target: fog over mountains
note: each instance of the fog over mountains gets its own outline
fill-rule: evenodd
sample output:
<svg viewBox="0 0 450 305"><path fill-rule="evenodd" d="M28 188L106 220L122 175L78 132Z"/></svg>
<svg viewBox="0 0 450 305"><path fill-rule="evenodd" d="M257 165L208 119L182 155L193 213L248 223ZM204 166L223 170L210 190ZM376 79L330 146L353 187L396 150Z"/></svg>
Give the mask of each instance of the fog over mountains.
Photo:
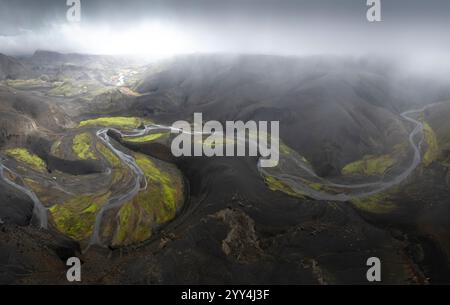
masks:
<svg viewBox="0 0 450 305"><path fill-rule="evenodd" d="M0 258L5 267L1 283L61 283L65 258L83 253L87 283L222 283L227 281L247 283L364 283L364 275L358 271L364 264L368 252L375 253L386 261L387 283L445 283L448 278L448 222L450 127L448 123L449 103L431 107L434 103L450 100L448 81L416 73L408 73L397 61L343 56L295 56L206 54L184 55L149 63L141 63L121 57L73 54L39 51L28 57L0 56L0 150L2 155L0 188L1 250L14 254L18 266L27 265L32 271L25 276ZM168 126L177 120L192 120L192 112L202 112L205 120L280 120L281 156L279 168L261 172L254 157L228 158L172 158L170 151L170 135L159 126ZM411 174L388 189L358 198L358 185L366 184L369 194L385 181L394 181L410 166L414 147L419 147L419 163ZM47 215L48 230L41 230L34 208L38 203ZM413 109L412 117L420 121L416 127L401 114ZM343 194L347 200L319 199L314 192L336 198ZM144 176L133 170L130 159L136 161ZM318 275L313 269L318 267L328 270L326 275ZM418 129L418 136L408 141L411 131ZM138 189L144 178L149 188ZM126 248L127 255L115 255ZM98 273L110 275L99 280ZM123 158L124 154L133 155L133 159ZM145 135L127 138L132 133ZM55 272L42 273L47 267Z"/></svg>
<svg viewBox="0 0 450 305"><path fill-rule="evenodd" d="M382 22L368 22L366 1L246 0L110 0L82 1L81 23L67 22L65 0L0 0L0 284L66 284L66 259L75 256L83 260L83 284L366 284L367 257L379 257L383 263L383 284L450 283L450 57L450 2L442 0L420 1L382 1ZM172 153L173 123L180 120L191 122L196 111L202 113L203 121L278 121L280 129L280 162L274 168L261 168L261 156L178 156ZM221 143L210 143L203 134L197 139L211 148L231 140L225 137Z"/></svg>
<svg viewBox="0 0 450 305"><path fill-rule="evenodd" d="M448 65L447 51L450 45L449 36L450 22L446 12L450 11L450 4L443 0L421 1L382 1L382 22L371 23L366 20L367 7L365 1L359 0L337 1L324 0L318 1L295 0L269 1L236 1L172 0L166 1L154 0L150 1L132 0L124 7L122 1L82 1L82 18L80 24L71 24L65 19L67 8L64 1L50 0L37 2L0 0L0 52L11 55L24 54L30 55L38 49L50 50L69 53L124 54L137 54L152 57L161 57L174 54L201 52L238 53L285 55L335 54L348 55L366 55L375 54L407 60L409 65L419 69L426 67L433 70Z"/></svg>

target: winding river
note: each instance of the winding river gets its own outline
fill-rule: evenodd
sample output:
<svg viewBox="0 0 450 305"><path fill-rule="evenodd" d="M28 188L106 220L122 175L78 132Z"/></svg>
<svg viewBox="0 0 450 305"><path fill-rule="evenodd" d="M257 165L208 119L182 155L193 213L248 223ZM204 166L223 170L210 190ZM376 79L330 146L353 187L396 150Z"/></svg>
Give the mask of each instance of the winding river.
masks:
<svg viewBox="0 0 450 305"><path fill-rule="evenodd" d="M365 197L379 193L399 184L409 177L421 162L422 158L420 148L424 138L424 126L422 122L414 119L414 115L422 112L431 107L442 104L443 102L430 104L419 109L407 110L400 115L403 119L415 125L409 136L409 144L414 153L413 158L409 166L401 173L394 177L389 181L381 181L369 183L348 185L344 184L337 184L332 182L326 181L317 175L313 170L297 160L294 160L296 165L301 169L310 175L322 181L325 186L342 188L347 190L364 189L362 192L352 194L344 193L333 194L311 188L303 182L302 177L290 174L282 173L271 173L270 169L261 167L258 161L258 169L261 174L272 176L282 181L291 187L295 191L299 192L317 200L346 201L355 198ZM141 136L154 129L166 129L171 130L175 128L161 125L148 125L141 129L136 129L130 132L125 133L113 128L105 128L98 130L96 134L99 140L103 142L134 174L134 180L127 192L109 199L107 203L100 209L96 216L93 232L88 246L101 244L100 231L103 217L109 210L119 207L133 198L142 190L147 188L147 182L143 172L136 162L133 157L118 149L112 144L107 132L111 130L119 134L123 137L132 137ZM34 202L33 214L38 220L41 228L48 228L48 213L47 209L39 200L35 193L31 190L10 180L5 174L5 170L16 176L19 176L4 165L0 158L0 178L9 185L28 196ZM421 135L420 140L416 141L417 135Z"/></svg>
<svg viewBox="0 0 450 305"><path fill-rule="evenodd" d="M106 128L100 130L96 132L97 137L119 158L126 164L135 175L133 184L129 191L126 193L109 199L107 203L103 205L99 212L97 213L93 231L89 245L101 245L100 234L100 230L103 218L106 212L114 208L118 208L136 196L138 192L147 188L147 182L144 174L140 167L136 163L133 157L115 148L111 142L108 133L109 129L122 134L119 130Z"/></svg>
<svg viewBox="0 0 450 305"><path fill-rule="evenodd" d="M27 188L16 183L5 176L5 171L9 172L15 176L20 176L15 173L3 164L0 157L0 178L9 185L14 188L28 196L32 201L34 205L33 208L33 214L36 218L39 223L40 228L47 229L48 225L48 214L47 209L40 201L36 195L33 191Z"/></svg>
<svg viewBox="0 0 450 305"><path fill-rule="evenodd" d="M335 194L313 189L304 183L302 177L283 173L271 173L269 168L264 168L258 165L258 169L263 176L272 176L285 183L295 191L302 194L305 194L310 197L317 200L344 201L348 201L352 199L371 196L382 192L405 181L420 164L422 160L420 148L424 139L424 124L416 119L412 116L423 112L427 109L439 105L446 103L444 102L438 102L430 104L418 109L414 109L406 111L400 114L403 119L414 124L414 127L408 137L408 141L410 146L413 151L413 157L409 166L402 172L388 181L382 181L359 184L338 184L325 180L317 175L315 172L300 162L296 162L297 166L319 180L326 186L340 188L349 190L360 189L370 189L370 190L359 192L353 194L343 193ZM420 139L416 144L416 136L421 135Z"/></svg>

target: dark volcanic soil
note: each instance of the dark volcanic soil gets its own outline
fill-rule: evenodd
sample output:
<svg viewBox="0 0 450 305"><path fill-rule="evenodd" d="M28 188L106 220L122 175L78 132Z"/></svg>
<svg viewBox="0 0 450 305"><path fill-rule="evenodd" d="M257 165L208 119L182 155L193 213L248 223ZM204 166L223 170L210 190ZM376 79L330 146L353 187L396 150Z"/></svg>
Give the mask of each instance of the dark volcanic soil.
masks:
<svg viewBox="0 0 450 305"><path fill-rule="evenodd" d="M0 283L65 284L65 260L72 255L82 258L82 283L121 284L366 284L367 258L374 256L381 258L383 284L403 284L446 283L450 281L449 173L445 163L437 160L421 168L389 197L398 209L386 214L359 210L349 202L333 202L291 197L284 193L270 190L258 172L256 158L202 157L173 159L165 142L153 142L149 144L122 143L128 148L174 164L180 169L186 182L186 202L174 220L158 229L149 240L132 246L109 248L92 247L82 254L80 244L58 233L50 224L49 230L37 229L32 216L33 202L26 196L0 181ZM85 96L50 98L43 92L17 90L0 84L0 148L20 145L45 159L48 171L77 176L103 172L105 168L101 163L90 160L64 160L49 154L51 144L62 134L68 134L80 119L114 115L146 117L167 125L179 119L192 120L193 111L203 112L205 120L280 120L282 141L307 158L321 176L338 176L343 165L369 154L383 154L407 137L407 127L398 116L411 96L406 87L396 90L388 72L360 61L314 58L300 59L259 56L226 57L216 56L208 57L195 56L177 59L156 72L150 68L136 83L128 85L134 94L125 98L116 92L99 94L87 101ZM52 79L63 75L98 75L92 62L110 68L117 63L101 57L83 57L42 52L27 61L27 65L36 65ZM69 59L80 66L63 71L57 67ZM439 93L435 92L427 102L432 102ZM439 121L444 122L446 117L441 115ZM414 105L425 101L413 100ZM109 134L119 141L117 135Z"/></svg>
<svg viewBox="0 0 450 305"><path fill-rule="evenodd" d="M185 174L190 186L190 197L180 215L151 240L142 245L115 250L105 259L108 251L97 249L83 255L83 283L155 283L178 284L194 283L215 284L257 284L313 284L336 283L367 283L365 276L366 269L365 262L370 255L380 257L383 262L384 283L405 283L422 281L423 277L408 254L408 242L392 236L388 230L381 229L367 222L346 203L335 203L294 199L284 194L268 190L255 169L255 159L237 158L193 158L179 161L179 166ZM27 277L13 269L7 269L8 280L12 282L32 282L55 281L64 284L64 278L41 275L38 268L31 268ZM49 248L37 246L47 253L43 258L46 262L49 254L54 264L63 269L63 262L55 258L55 250L65 247L53 240L56 245ZM36 263L42 258L36 255L25 245L25 251L13 254L20 260L31 260ZM29 229L35 235L22 239L25 244L47 234ZM22 228L6 228L21 234Z"/></svg>

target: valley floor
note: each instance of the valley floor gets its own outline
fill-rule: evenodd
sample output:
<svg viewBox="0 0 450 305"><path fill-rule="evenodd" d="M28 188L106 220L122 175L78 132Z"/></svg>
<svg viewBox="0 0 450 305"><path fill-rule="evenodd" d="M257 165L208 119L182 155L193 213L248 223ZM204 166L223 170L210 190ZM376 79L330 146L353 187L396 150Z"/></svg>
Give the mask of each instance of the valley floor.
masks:
<svg viewBox="0 0 450 305"><path fill-rule="evenodd" d="M81 258L83 284L366 284L367 258L375 256L381 259L384 284L450 283L450 127L448 123L450 104L426 102L426 106L414 106L412 111L395 111L384 105L375 105L356 97L338 77L313 74L302 88L317 98L317 103L329 103L316 86L331 87L352 97L355 102L350 106L346 97L326 105L350 121L318 125L310 129L309 143L301 127L303 122L314 123L310 118L298 119L304 107L319 117L328 116L324 107L320 111L308 103L310 95L298 94L307 101L294 109L292 100L276 90L282 85L278 84L265 95L283 96L286 110L258 95L259 82L248 81L251 95L264 101L238 100L235 105L222 110L222 88L198 88L190 93L185 92L200 84L210 84L208 74L216 75L215 69L206 67L202 79L189 83L194 77L191 65L180 62L142 67L105 67L98 70L83 61L83 69L62 71L65 75L7 80L0 83L0 283L65 284L66 260L73 255ZM170 122L189 117L194 108L203 111L208 118L220 119L229 118L277 119L290 125L281 132L280 165L272 169L260 169L257 157L173 157L170 151ZM249 94L246 87L235 85L236 91L244 96ZM239 69L250 69L245 62L238 65ZM234 83L235 76L222 81ZM189 75L182 83L178 78Z"/></svg>

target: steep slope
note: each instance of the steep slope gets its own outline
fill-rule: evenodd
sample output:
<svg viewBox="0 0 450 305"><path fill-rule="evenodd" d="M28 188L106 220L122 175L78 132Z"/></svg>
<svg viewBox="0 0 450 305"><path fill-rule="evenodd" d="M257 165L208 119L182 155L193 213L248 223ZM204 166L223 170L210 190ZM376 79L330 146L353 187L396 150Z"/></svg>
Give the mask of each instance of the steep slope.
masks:
<svg viewBox="0 0 450 305"><path fill-rule="evenodd" d="M400 118L397 103L404 92L392 92L392 86L386 78L357 61L347 59L314 57L310 58L288 58L268 56L193 56L179 58L156 67L151 67L147 75L137 86L137 91L145 95L138 98L135 106L136 112L160 115L162 119L182 118L191 119L193 112L202 112L204 120L257 120L280 121L281 140L312 162L317 171L324 176L338 174L344 165L369 154L383 154L389 152L406 137L405 127Z"/></svg>
<svg viewBox="0 0 450 305"><path fill-rule="evenodd" d="M9 79L15 79L21 77L26 76L27 72L29 72L25 66L18 60L12 57L7 56L2 54L0 54L0 80Z"/></svg>
<svg viewBox="0 0 450 305"><path fill-rule="evenodd" d="M3 179L0 183L0 259L0 283L66 283L63 266L67 257L77 255L83 260L83 283L254 284L321 284L366 283L366 260L368 256L379 256L383 263L383 283L447 283L449 278L448 213L449 182L448 151L437 159L436 147L443 151L448 143L448 106L431 109L420 118L429 123L423 148L426 162L405 184L361 202L336 202L329 200L316 200L294 192L279 181L264 179L257 167L257 158L211 158L203 157L171 158L165 137L160 134L139 135L145 122L168 123L181 119L192 120L192 111L202 111L206 120L279 120L286 153L293 154L291 147L307 158L322 176L338 175L352 161L374 161L363 157L369 154L387 154L408 138L411 126L400 118L399 114L418 102L421 96L418 90L407 92L416 82L401 87L389 77L390 69L344 58L287 58L268 56L188 56L150 66L144 78L133 88L114 82L112 90L104 92L94 73L100 70L106 77L109 71L100 58L39 52L34 60L40 74L49 72L50 77L71 79L49 91L41 87L25 90L6 84L0 87L0 147L7 158L3 164L23 177L4 170L6 178L29 187L48 210L48 231L35 226L32 199ZM79 93L87 81L94 81L96 86L87 86L85 92ZM442 93L436 90L426 103L433 100ZM360 183L358 176L348 178L350 183ZM121 77L123 71L115 71L114 81ZM133 171L135 162L144 172ZM125 137L134 128L137 136ZM79 253L87 244L91 246L87 252ZM106 248L96 246L97 237ZM313 187L323 187L305 180ZM131 199L136 190L140 194Z"/></svg>

